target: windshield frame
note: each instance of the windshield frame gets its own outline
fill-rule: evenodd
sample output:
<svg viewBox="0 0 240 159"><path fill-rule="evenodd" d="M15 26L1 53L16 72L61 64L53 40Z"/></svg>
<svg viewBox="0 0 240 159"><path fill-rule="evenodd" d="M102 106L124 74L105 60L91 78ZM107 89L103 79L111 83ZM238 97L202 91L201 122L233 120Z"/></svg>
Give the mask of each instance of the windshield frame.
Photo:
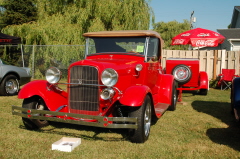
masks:
<svg viewBox="0 0 240 159"><path fill-rule="evenodd" d="M121 40L125 38L126 38L126 42L131 42L127 39L131 39L131 38L136 40L136 39L142 38L143 39L142 41L143 45L144 49L143 47L143 52L138 54L140 54L144 56L145 58L145 62L147 59L147 54L149 41L150 37L102 37L105 39L109 39L108 40L112 38L112 39L116 39L115 40L119 38L119 39L121 38ZM99 52L96 51L96 53L90 53L90 39L94 39L92 40L99 38L99 40L102 40L98 37L86 37L85 52L85 58L89 55L96 54L109 53L107 54L112 53L117 53L115 54L119 53L123 54L124 52L124 54L135 53L133 52L129 51L123 52L115 51L107 52L109 51ZM140 41L137 40L139 43ZM135 52L136 53L137 55L137 52ZM132 42L134 42L133 40Z"/></svg>

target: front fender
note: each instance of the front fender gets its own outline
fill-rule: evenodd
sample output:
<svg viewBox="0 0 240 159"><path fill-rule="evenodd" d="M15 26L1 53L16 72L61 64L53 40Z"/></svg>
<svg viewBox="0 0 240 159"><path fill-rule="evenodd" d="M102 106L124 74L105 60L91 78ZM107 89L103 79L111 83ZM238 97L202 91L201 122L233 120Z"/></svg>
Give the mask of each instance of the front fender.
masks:
<svg viewBox="0 0 240 159"><path fill-rule="evenodd" d="M63 105L67 105L68 101L67 98L68 97L66 92L62 90L58 89L59 88L53 85L50 85L47 81L43 80L38 80L30 82L23 87L20 91L18 95L18 98L21 99L29 98L33 96L40 96L45 102L47 106L50 111L54 111L58 108Z"/></svg>
<svg viewBox="0 0 240 159"><path fill-rule="evenodd" d="M150 91L151 94L151 91L149 87L142 85L144 86L132 86L126 89L126 90L123 94L119 101L122 104L128 106L141 106L144 101L145 97Z"/></svg>
<svg viewBox="0 0 240 159"><path fill-rule="evenodd" d="M238 77L234 79L232 85L232 93L231 98L232 98L234 99L230 101L234 102L232 103L234 108L238 108L239 110L240 106L240 77Z"/></svg>
<svg viewBox="0 0 240 159"><path fill-rule="evenodd" d="M209 89L209 83L208 76L206 72L201 71L200 74L200 80L199 78L200 82L200 89Z"/></svg>

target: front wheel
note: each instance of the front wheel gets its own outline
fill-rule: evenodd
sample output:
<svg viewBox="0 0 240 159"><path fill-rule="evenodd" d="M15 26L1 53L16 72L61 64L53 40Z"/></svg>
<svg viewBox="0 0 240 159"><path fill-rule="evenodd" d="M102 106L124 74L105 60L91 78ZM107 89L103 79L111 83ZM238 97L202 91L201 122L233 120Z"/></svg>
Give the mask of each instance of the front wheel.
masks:
<svg viewBox="0 0 240 159"><path fill-rule="evenodd" d="M148 139L150 132L151 120L152 112L151 114L152 108L151 100L149 96L146 96L143 104L135 110L130 113L129 114L130 117L137 117L137 123L138 127L139 128L130 130L130 140L135 143L143 143Z"/></svg>
<svg viewBox="0 0 240 159"><path fill-rule="evenodd" d="M37 96L33 96L35 97L32 97L24 99L22 106L24 108L32 109L43 110L48 110L43 99ZM49 125L49 122L45 120L34 119L22 118L22 120L26 128L32 130L47 126Z"/></svg>
<svg viewBox="0 0 240 159"><path fill-rule="evenodd" d="M0 95L9 96L17 95L19 91L19 83L17 77L14 75L7 75L3 80L0 86Z"/></svg>

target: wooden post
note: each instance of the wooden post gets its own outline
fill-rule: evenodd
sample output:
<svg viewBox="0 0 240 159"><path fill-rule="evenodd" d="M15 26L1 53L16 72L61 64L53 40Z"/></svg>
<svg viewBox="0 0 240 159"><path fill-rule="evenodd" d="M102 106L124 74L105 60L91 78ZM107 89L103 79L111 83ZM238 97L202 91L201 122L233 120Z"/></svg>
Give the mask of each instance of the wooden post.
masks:
<svg viewBox="0 0 240 159"><path fill-rule="evenodd" d="M217 65L217 61L218 55L217 57L218 51L216 50L214 50L214 55L213 68L213 78L215 81L216 77L216 70L217 68L216 63Z"/></svg>

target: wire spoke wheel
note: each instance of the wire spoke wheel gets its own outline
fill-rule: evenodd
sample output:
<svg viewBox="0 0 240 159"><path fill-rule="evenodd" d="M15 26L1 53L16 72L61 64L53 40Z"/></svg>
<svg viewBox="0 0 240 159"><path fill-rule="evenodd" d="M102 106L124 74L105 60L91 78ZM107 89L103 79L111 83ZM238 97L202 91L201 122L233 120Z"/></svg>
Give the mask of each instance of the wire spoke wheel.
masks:
<svg viewBox="0 0 240 159"><path fill-rule="evenodd" d="M178 65L173 69L172 74L177 82L180 84L182 84L186 83L191 79L192 73L189 67L185 65Z"/></svg>

